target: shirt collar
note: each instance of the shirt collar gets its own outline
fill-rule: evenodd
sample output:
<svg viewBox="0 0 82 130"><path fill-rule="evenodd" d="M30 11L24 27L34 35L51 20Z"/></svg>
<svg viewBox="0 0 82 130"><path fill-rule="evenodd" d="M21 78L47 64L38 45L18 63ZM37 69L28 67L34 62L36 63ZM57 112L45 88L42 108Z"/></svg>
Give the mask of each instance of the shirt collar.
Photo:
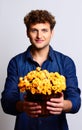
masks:
<svg viewBox="0 0 82 130"><path fill-rule="evenodd" d="M50 45L49 50L49 57L53 62L54 57L54 53L53 55L54 51L53 49Z"/></svg>
<svg viewBox="0 0 82 130"><path fill-rule="evenodd" d="M54 51L52 47L50 46L49 45L49 50L48 59L52 60L52 62L54 57L53 53ZM30 52L31 48L31 44L27 49L26 53L26 57L24 58L29 59L33 60L32 56Z"/></svg>

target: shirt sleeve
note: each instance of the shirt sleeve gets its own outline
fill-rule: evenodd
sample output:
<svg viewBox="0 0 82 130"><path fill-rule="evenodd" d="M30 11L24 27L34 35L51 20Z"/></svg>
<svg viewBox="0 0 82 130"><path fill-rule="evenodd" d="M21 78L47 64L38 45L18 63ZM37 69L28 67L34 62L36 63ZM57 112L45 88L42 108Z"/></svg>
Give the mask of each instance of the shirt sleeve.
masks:
<svg viewBox="0 0 82 130"><path fill-rule="evenodd" d="M71 58L67 57L66 58L64 64L65 75L66 79L66 86L67 86L65 94L65 99L70 100L72 103L72 108L70 112L70 113L74 113L78 112L79 109L81 105L81 101L80 94L81 92L78 86L78 80L76 74L76 67L73 60Z"/></svg>
<svg viewBox="0 0 82 130"><path fill-rule="evenodd" d="M16 109L16 102L20 100L20 95L18 87L18 73L15 59L13 58L9 63L7 71L7 76L4 88L4 92L3 90L2 95L1 101L2 107L5 113L14 115L18 114L18 113Z"/></svg>

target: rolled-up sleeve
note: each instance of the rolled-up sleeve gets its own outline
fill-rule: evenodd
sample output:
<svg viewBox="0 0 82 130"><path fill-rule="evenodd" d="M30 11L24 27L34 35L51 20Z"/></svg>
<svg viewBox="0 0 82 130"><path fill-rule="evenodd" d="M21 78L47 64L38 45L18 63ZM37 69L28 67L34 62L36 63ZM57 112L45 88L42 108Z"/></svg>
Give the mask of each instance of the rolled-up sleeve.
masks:
<svg viewBox="0 0 82 130"><path fill-rule="evenodd" d="M79 109L81 105L81 99L80 94L81 92L78 86L78 80L76 74L76 67L73 60L71 58L67 57L66 56L64 67L65 72L66 82L67 88L65 94L65 99L70 100L72 103L72 108L70 112L70 113L74 113L78 112Z"/></svg>
<svg viewBox="0 0 82 130"><path fill-rule="evenodd" d="M5 86L3 93L2 91L2 96L1 101L2 107L5 113L12 114L12 115L16 115L18 112L16 110L16 103L19 99L20 101L20 94L18 88L18 84L17 86L18 82L17 69L17 68L16 64L15 59L12 59L9 63L7 71L7 76L5 84L4 88Z"/></svg>

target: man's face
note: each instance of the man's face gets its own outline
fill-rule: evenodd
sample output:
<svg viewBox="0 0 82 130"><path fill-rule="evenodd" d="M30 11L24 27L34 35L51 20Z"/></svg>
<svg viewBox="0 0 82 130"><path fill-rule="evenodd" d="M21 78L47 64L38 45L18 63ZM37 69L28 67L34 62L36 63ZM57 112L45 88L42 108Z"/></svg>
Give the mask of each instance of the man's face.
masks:
<svg viewBox="0 0 82 130"><path fill-rule="evenodd" d="M27 32L27 34L29 38L32 45L37 49L41 49L45 47L49 46L49 45L53 32L50 28L50 24L46 22L47 23L42 23L32 24L30 27L29 32Z"/></svg>

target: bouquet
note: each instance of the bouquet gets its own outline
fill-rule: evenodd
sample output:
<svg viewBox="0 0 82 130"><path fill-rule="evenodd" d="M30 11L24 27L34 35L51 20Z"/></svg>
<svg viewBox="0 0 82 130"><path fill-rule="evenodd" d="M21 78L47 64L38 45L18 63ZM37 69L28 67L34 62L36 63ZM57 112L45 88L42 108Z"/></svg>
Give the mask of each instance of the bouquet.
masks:
<svg viewBox="0 0 82 130"><path fill-rule="evenodd" d="M59 74L58 72L50 72L50 73L46 70L41 70L41 68L39 67L37 67L36 70L33 70L28 73L28 74L23 77L20 77L19 80L18 86L20 90L20 92L25 92L26 90L27 94L27 99L28 101L32 101L36 102L36 101L40 103L44 104L43 102L50 99L52 97L58 97L62 91L65 91L66 87L66 80L64 76Z"/></svg>

